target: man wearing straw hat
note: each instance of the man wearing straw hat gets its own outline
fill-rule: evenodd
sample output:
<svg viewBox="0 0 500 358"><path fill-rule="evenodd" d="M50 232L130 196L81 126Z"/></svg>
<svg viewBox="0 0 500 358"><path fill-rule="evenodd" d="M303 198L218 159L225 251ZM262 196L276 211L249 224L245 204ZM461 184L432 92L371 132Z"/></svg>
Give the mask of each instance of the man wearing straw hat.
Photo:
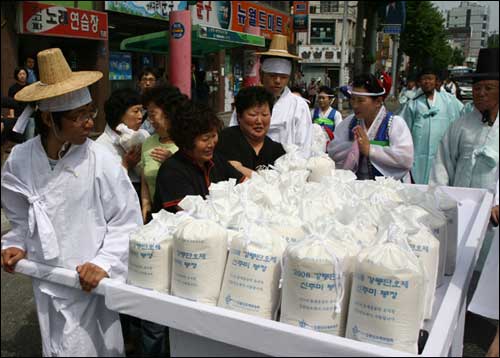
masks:
<svg viewBox="0 0 500 358"><path fill-rule="evenodd" d="M122 280L126 279L128 254L128 235L142 223L138 199L125 171L111 156L106 149L87 138L97 114L87 87L101 78L103 73L95 71L72 72L60 50L56 48L42 51L37 56L40 72L40 81L26 87L15 95L16 101L37 102L38 106L35 116L40 135L14 148L4 166L1 179L2 205L13 229L2 238L2 260L5 271L13 273L17 262L24 258L51 266L74 270L82 289L64 286L33 278L34 294L41 332L44 356L112 356L123 355L123 340L118 313L107 310L103 296L87 294L105 277ZM34 109L28 105L16 124L21 132Z"/></svg>
<svg viewBox="0 0 500 358"><path fill-rule="evenodd" d="M261 77L262 83L265 89L273 94L277 100L273 108L270 126L268 135L271 139L284 145L291 144L295 144L303 151L304 155L308 157L310 153L312 142L312 123L311 116L308 105L304 99L293 94L288 87L288 84L292 69L292 60L298 60L300 58L287 52L287 37L282 35L273 35L269 51L257 54L261 55ZM231 119L230 126L238 125L236 112L234 112Z"/></svg>

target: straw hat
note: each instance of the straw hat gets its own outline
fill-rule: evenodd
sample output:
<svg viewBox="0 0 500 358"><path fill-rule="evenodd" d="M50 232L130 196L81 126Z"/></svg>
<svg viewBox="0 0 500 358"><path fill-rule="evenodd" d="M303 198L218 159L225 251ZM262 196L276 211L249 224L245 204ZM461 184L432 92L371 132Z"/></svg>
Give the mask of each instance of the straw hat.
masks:
<svg viewBox="0 0 500 358"><path fill-rule="evenodd" d="M268 52L259 52L255 54L263 56L280 57L301 60L301 58L295 55L289 53L288 50L287 37L283 35L273 34L272 40Z"/></svg>
<svg viewBox="0 0 500 358"><path fill-rule="evenodd" d="M25 87L14 96L15 100L23 102L32 102L59 96L88 86L102 78L103 74L98 71L86 71L72 72L59 47L41 51L37 54L37 58L39 67L40 81L34 83Z"/></svg>

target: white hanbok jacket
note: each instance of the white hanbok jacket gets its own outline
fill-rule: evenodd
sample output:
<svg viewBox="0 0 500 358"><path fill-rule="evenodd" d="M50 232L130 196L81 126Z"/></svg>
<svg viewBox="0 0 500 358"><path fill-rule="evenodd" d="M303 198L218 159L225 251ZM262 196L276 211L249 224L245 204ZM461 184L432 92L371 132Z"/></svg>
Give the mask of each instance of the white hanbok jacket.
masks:
<svg viewBox="0 0 500 358"><path fill-rule="evenodd" d="M129 179L120 164L115 161L107 149L88 139L83 145L72 145L52 171L39 135L13 149L2 171L1 185L2 205L13 228L2 239L2 249L17 247L26 251L27 259L49 265L75 270L77 265L90 262L104 269L112 279L125 280L127 275L129 234L142 224L139 201ZM123 354L123 340L118 314L106 309L103 296L91 295L80 290L32 279L42 337L44 356L87 356L91 355L106 356Z"/></svg>
<svg viewBox="0 0 500 358"><path fill-rule="evenodd" d="M389 146L370 145L369 159L374 167L382 174L387 177L391 177L397 180L407 179L406 178L413 163L413 153L414 155L412 136L404 120L400 116L394 115L391 126L389 130ZM335 137L329 144L327 150L329 155L338 165L341 168L351 149L353 142L349 140L349 132L350 124L354 114L352 114L342 121L335 131ZM374 121L368 131L363 121L361 123L368 136L370 141L374 140L379 129L387 113L383 105ZM369 170L361 166L367 166L367 161L360 161L359 165L362 172L366 172Z"/></svg>
<svg viewBox="0 0 500 358"><path fill-rule="evenodd" d="M273 107L270 127L267 134L271 139L284 145L293 144L297 145L308 158L311 152L313 129L311 115L307 102L302 98L293 94L287 86ZM238 123L236 111L234 111L231 118L230 126L236 126Z"/></svg>

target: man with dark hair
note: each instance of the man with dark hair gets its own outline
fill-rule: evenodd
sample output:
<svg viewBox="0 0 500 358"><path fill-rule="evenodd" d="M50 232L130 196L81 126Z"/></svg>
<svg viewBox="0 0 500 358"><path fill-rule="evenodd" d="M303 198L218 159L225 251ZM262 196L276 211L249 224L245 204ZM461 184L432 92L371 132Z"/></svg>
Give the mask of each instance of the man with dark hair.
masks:
<svg viewBox="0 0 500 358"><path fill-rule="evenodd" d="M159 74L158 70L152 67L144 67L139 74L138 78L139 80L138 85L140 94L144 95L146 91L154 87L158 84L159 80ZM150 135L154 134L155 130L148 118L148 113L144 110L143 119L143 123L141 128L147 130Z"/></svg>
<svg viewBox="0 0 500 358"><path fill-rule="evenodd" d="M28 72L27 83L27 84L31 84L37 81L37 77L35 71L35 60L33 57L29 56L27 58L26 57L25 66Z"/></svg>
<svg viewBox="0 0 500 358"><path fill-rule="evenodd" d="M412 134L414 145L414 161L411 173L416 184L427 184L429 181L429 176L439 144L450 124L459 118L463 108L463 104L454 97L436 90L438 73L430 60L422 68L418 77L420 88L419 92L413 100L409 100L400 112L400 116L404 118Z"/></svg>

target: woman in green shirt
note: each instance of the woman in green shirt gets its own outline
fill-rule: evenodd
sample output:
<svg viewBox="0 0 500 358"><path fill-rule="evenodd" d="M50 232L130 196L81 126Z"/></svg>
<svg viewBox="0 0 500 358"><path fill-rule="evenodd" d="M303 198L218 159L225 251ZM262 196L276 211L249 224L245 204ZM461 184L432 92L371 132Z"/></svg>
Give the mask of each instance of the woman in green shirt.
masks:
<svg viewBox="0 0 500 358"><path fill-rule="evenodd" d="M172 140L169 134L170 126L170 118L174 115L177 108L181 104L188 100L187 96L183 95L177 87L167 86L159 86L151 89L144 94L143 99L143 105L147 107L149 119L156 132L144 142L142 148L141 163L143 168L141 185L142 211L143 219L145 223L150 220L152 199L154 196L157 174L162 163L179 149Z"/></svg>

